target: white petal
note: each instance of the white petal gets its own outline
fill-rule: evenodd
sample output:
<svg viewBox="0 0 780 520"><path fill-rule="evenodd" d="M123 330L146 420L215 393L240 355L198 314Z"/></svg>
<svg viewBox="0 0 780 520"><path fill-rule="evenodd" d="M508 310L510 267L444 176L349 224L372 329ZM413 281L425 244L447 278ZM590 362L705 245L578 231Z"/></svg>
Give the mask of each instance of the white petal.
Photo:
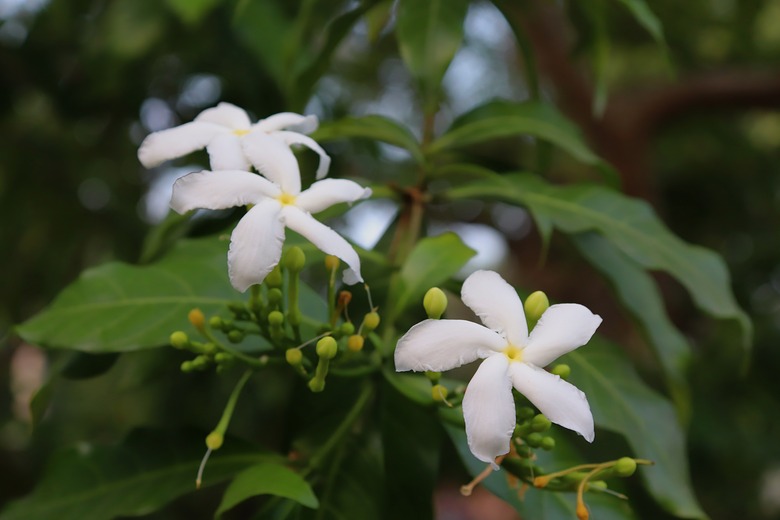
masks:
<svg viewBox="0 0 780 520"><path fill-rule="evenodd" d="M602 321L601 317L594 314L584 306L577 304L557 304L548 308L537 323L530 335L527 346L523 352L523 360L541 367L544 367L559 357L587 343L593 335Z"/></svg>
<svg viewBox="0 0 780 520"><path fill-rule="evenodd" d="M353 247L342 237L332 229L316 220L315 218L296 207L287 205L283 208L282 218L286 226L298 233L311 242L324 253L336 256L345 262L353 272L344 278L345 284L349 279L353 279L355 283L363 281L360 271L360 259Z"/></svg>
<svg viewBox="0 0 780 520"><path fill-rule="evenodd" d="M139 147L138 154L139 161L147 168L151 168L171 159L178 158L207 146L216 135L224 132L223 128L214 124L202 122L190 122L180 126L152 133L146 137Z"/></svg>
<svg viewBox="0 0 780 520"><path fill-rule="evenodd" d="M207 148L210 158L211 170L237 170L250 171L251 167L244 153L240 137L230 132L226 132L215 137L209 144Z"/></svg>
<svg viewBox="0 0 780 520"><path fill-rule="evenodd" d="M279 188L268 180L256 174L244 171L203 171L189 174L180 178L174 183L170 206L177 212L181 214L194 209L224 209L237 206L257 203L267 197L277 197L280 193Z"/></svg>
<svg viewBox="0 0 780 520"><path fill-rule="evenodd" d="M525 346L527 339L527 327L522 303L514 288L510 285L499 275L492 271L476 271L466 279L462 287L461 295L464 303L473 310L485 325L491 329L505 336L510 343L517 346Z"/></svg>
<svg viewBox="0 0 780 520"><path fill-rule="evenodd" d="M288 146L295 145L302 145L307 147L319 155L319 165L316 174L316 179L321 179L327 175L331 161L324 149L319 146L315 141L307 136L300 133L287 131L272 132L272 136L283 140Z"/></svg>
<svg viewBox="0 0 780 520"><path fill-rule="evenodd" d="M233 130L250 130L251 122L246 112L242 109L230 103L222 102L215 107L207 109L200 113L195 119L195 121L202 121L217 124Z"/></svg>
<svg viewBox="0 0 780 520"><path fill-rule="evenodd" d="M574 386L555 375L535 366L524 363L512 362L509 371L514 387L521 393L552 422L576 432L583 436L588 442L592 442L594 438L594 424L588 401L584 393Z"/></svg>
<svg viewBox="0 0 780 520"><path fill-rule="evenodd" d="M259 132L252 132L241 139L245 154L258 171L270 180L280 186L285 193L296 195L300 193L301 187L299 166L296 158L284 141Z"/></svg>
<svg viewBox="0 0 780 520"><path fill-rule="evenodd" d="M372 191L368 188L364 188L355 182L344 179L326 179L314 183L306 190L301 193L296 199L296 205L306 212L313 213L317 213L335 204L345 202L352 202L370 197Z"/></svg>
<svg viewBox="0 0 780 520"><path fill-rule="evenodd" d="M473 322L462 320L426 320L415 325L399 339L395 352L395 365L397 371L446 371L470 363L479 358L485 358L504 348L507 343L499 335L483 326Z"/></svg>
<svg viewBox="0 0 780 520"><path fill-rule="evenodd" d="M265 199L253 207L237 224L231 236L231 242L228 254L228 269L231 282L236 289L243 292L252 285L261 283L266 276L279 262L281 256L284 239L284 227L280 219L281 204L277 201L272 199Z"/></svg>
<svg viewBox="0 0 780 520"><path fill-rule="evenodd" d="M308 134L316 130L318 126L318 118L314 115L305 116L294 113L285 112L273 115L259 121L255 124L253 128L267 133L285 129L304 134Z"/></svg>
<svg viewBox="0 0 780 520"><path fill-rule="evenodd" d="M509 363L507 357L501 354L494 354L484 360L469 383L464 395L462 405L469 448L476 458L493 465L494 470L499 468L494 459L509 452L511 438L516 424L515 407L511 390L512 386L507 372Z"/></svg>

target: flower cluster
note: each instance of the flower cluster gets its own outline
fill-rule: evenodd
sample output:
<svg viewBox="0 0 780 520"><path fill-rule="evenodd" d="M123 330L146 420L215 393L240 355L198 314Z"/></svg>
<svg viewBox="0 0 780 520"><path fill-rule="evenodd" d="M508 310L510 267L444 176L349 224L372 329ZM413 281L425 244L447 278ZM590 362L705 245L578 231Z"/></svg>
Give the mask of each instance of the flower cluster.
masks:
<svg viewBox="0 0 780 520"><path fill-rule="evenodd" d="M278 114L252 124L246 111L228 103L221 103L216 107L205 110L190 123L150 134L141 145L138 152L139 160L148 168L203 148L208 152L212 169L185 175L174 183L171 207L180 214L195 209L224 209L236 206L246 206L250 209L233 230L228 257L229 276L233 287L242 292L252 285L260 283L280 261L286 228L296 231L324 252L342 259L348 266L344 273L344 282L350 285L362 281L359 257L351 245L335 231L316 220L312 215L338 203L345 202L351 203L371 196L371 190L349 180L337 179L318 180L327 175L330 159L323 149L306 134L316 129L318 124L316 117L287 113ZM301 191L300 169L290 145L303 145L316 152L320 158L315 182L307 190ZM251 172L252 165L258 173Z"/></svg>
<svg viewBox="0 0 780 520"><path fill-rule="evenodd" d="M594 422L586 396L579 389L543 368L562 355L588 342L603 319L582 305L574 304L551 305L543 314L529 335L522 302L513 288L493 271L476 271L464 281L461 294L463 302L477 314L484 326L470 321L428 319L412 327L398 342L395 353L395 362L397 371L446 371L479 359L484 359L467 387L462 404L469 447L475 457L491 464L497 469L496 458L509 452L511 439L515 431L516 417L512 388L524 395L552 422L577 432L590 442L594 439Z"/></svg>

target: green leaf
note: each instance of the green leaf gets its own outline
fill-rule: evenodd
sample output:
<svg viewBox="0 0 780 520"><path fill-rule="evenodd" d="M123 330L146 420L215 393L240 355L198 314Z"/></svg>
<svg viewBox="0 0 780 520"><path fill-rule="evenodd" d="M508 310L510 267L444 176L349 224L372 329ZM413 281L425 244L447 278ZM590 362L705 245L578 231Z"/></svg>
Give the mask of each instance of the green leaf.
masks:
<svg viewBox="0 0 780 520"><path fill-rule="evenodd" d="M653 37L659 44L664 42L663 28L660 21L650 9L644 0L617 0L621 3L632 13L635 18Z"/></svg>
<svg viewBox="0 0 780 520"><path fill-rule="evenodd" d="M165 0L168 7L177 14L182 21L189 24L195 24L199 22L223 0Z"/></svg>
<svg viewBox="0 0 780 520"><path fill-rule="evenodd" d="M136 516L151 513L178 497L195 490L194 482L205 448L202 436L178 435L145 430L133 432L120 446L93 446L85 445L64 452L53 458L39 483L31 494L10 504L0 515L0 520L22 520L52 518L60 520L107 520L122 516ZM229 442L210 458L204 474L203 486L209 486L227 479L249 466L280 457L253 449L231 446L235 442Z"/></svg>
<svg viewBox="0 0 780 520"><path fill-rule="evenodd" d="M595 116L600 118L603 114L607 104L607 68L609 61L609 38L607 32L607 13L605 0L595 0L591 2L585 2L581 4L590 20L593 32L592 42L590 44L590 49L595 79L595 90L593 104L593 112Z"/></svg>
<svg viewBox="0 0 780 520"><path fill-rule="evenodd" d="M319 503L311 488L304 478L294 471L283 465L271 462L264 462L257 465L250 467L239 473L227 488L215 516L221 517L223 513L249 498L259 495L268 494L291 499L309 508L317 508Z"/></svg>
<svg viewBox="0 0 780 520"><path fill-rule="evenodd" d="M285 47L289 37L292 33L293 23L281 8L279 2L273 2L249 0L241 0L236 8L233 20L233 29L239 41L256 56L259 62L274 80L279 88L283 91L287 83L289 71L284 65Z"/></svg>
<svg viewBox="0 0 780 520"><path fill-rule="evenodd" d="M336 121L323 123L311 137L319 142L325 142L343 138L363 138L376 140L400 147L410 152L414 160L420 163L424 160L420 146L416 138L408 129L397 122L384 116L373 115L358 117L347 117Z"/></svg>
<svg viewBox="0 0 780 520"><path fill-rule="evenodd" d="M655 349L660 363L664 370L670 390L681 416L685 420L689 414L689 393L685 374L690 361L690 345L682 333L676 328L667 315L661 295L652 277L639 266L601 236L592 232L572 235L571 239L586 259L610 281L622 303L638 322Z"/></svg>
<svg viewBox="0 0 780 520"><path fill-rule="evenodd" d="M408 306L416 302L421 306L423 296L428 289L443 283L460 270L475 253L472 249L465 245L455 233L449 232L440 235L421 239L415 246L407 258L400 272L400 276L393 281L388 299L391 306L388 310L391 322Z"/></svg>
<svg viewBox="0 0 780 520"><path fill-rule="evenodd" d="M653 460L656 465L638 470L643 479L650 494L669 512L683 518L707 518L693 494L687 466L688 462L684 435L671 404L644 384L622 352L618 348L594 338L588 345L561 358L561 362L568 363L572 369L570 380L588 396L596 425L623 435L637 457Z"/></svg>
<svg viewBox="0 0 780 520"><path fill-rule="evenodd" d="M714 317L736 320L742 328L744 349L748 349L751 342L752 328L749 318L738 306L730 289L730 277L722 257L707 249L688 244L669 231L646 202L627 197L608 188L587 184L560 187L551 185L530 174L486 175L483 169L480 180L453 188L449 194L452 199L475 198L488 198L526 206L536 217L549 219L558 230L571 234L595 230L635 263L645 269L664 271L676 278L689 292L697 306ZM459 166L454 166L450 171L457 173Z"/></svg>
<svg viewBox="0 0 780 520"><path fill-rule="evenodd" d="M421 83L423 99L426 113L433 113L437 106L441 81L450 63L462 42L464 21L470 1L466 0L399 0L397 9L396 32L401 55L412 75Z"/></svg>
<svg viewBox="0 0 780 520"><path fill-rule="evenodd" d="M85 271L78 280L62 291L49 307L17 328L17 332L28 342L52 348L66 348L96 353L129 351L166 345L172 331L191 327L187 320L188 311L198 306L206 315L221 311L227 303L235 300L239 295L228 283L226 262L227 242L208 238L181 242L161 261L149 266L132 266L115 262Z"/></svg>

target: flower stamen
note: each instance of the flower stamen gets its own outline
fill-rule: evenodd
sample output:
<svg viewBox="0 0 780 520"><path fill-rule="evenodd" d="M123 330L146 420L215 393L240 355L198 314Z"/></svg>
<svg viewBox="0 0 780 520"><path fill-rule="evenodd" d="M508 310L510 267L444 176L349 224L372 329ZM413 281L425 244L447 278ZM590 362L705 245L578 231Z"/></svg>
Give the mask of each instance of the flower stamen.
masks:
<svg viewBox="0 0 780 520"><path fill-rule="evenodd" d="M510 344L503 351L503 352L511 362L522 362L522 349L514 345Z"/></svg>
<svg viewBox="0 0 780 520"><path fill-rule="evenodd" d="M288 193L283 193L277 197L277 200L283 205L293 205L295 204L296 196Z"/></svg>
<svg viewBox="0 0 780 520"><path fill-rule="evenodd" d="M235 135L240 137L246 135L250 133L250 130L248 129L235 129L231 132Z"/></svg>

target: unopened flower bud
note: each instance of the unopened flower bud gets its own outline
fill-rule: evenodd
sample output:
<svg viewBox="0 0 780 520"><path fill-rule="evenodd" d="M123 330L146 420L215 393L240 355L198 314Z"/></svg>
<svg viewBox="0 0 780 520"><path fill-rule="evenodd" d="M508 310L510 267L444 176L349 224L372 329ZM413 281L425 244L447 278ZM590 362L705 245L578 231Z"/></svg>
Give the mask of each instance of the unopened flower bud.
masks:
<svg viewBox="0 0 780 520"><path fill-rule="evenodd" d="M270 288L281 288L283 283L282 272L278 263L265 278L264 283ZM269 292L269 299L270 297L270 290Z"/></svg>
<svg viewBox="0 0 780 520"><path fill-rule="evenodd" d="M430 381L435 384L438 383L441 378L441 372L427 371L426 370L425 375L429 380Z"/></svg>
<svg viewBox="0 0 780 520"><path fill-rule="evenodd" d="M285 358L288 364L292 366L297 366L302 363L303 355L299 348L288 348L285 353Z"/></svg>
<svg viewBox="0 0 780 520"><path fill-rule="evenodd" d="M327 255L325 258L325 266L328 271L331 272L339 268L340 263L340 259L333 255Z"/></svg>
<svg viewBox="0 0 780 520"><path fill-rule="evenodd" d="M353 335L355 331L355 327L353 323L349 322L344 322L341 326L340 330L342 334L348 336Z"/></svg>
<svg viewBox="0 0 780 520"><path fill-rule="evenodd" d="M361 351L364 345L364 338L359 335L351 335L347 340L347 347L349 351L353 352L357 352Z"/></svg>
<svg viewBox="0 0 780 520"><path fill-rule="evenodd" d="M365 332L370 332L376 329L379 325L380 321L380 315L376 312L371 312L366 314L363 321L362 327Z"/></svg>
<svg viewBox="0 0 780 520"><path fill-rule="evenodd" d="M212 431L206 438L205 442L208 448L212 450L218 450L222 445L224 441L224 435L218 432Z"/></svg>
<svg viewBox="0 0 780 520"><path fill-rule="evenodd" d="M351 302L352 296L351 292L347 291L340 291L338 295L338 300L337 304L339 308L344 308Z"/></svg>
<svg viewBox="0 0 780 520"><path fill-rule="evenodd" d="M535 416L535 410L529 407L522 407L517 411L517 416L518 420L523 421L530 419Z"/></svg>
<svg viewBox="0 0 780 520"><path fill-rule="evenodd" d="M186 348L189 344L189 339L187 335L182 331L177 331L172 333L169 339L170 344L175 348L182 349Z"/></svg>
<svg viewBox="0 0 780 520"><path fill-rule="evenodd" d="M426 292L423 301L424 308L427 314L430 319L439 319L446 310L448 302L446 294L442 290L437 287L433 287Z"/></svg>
<svg viewBox="0 0 780 520"><path fill-rule="evenodd" d="M284 314L279 311L273 311L268 314L268 319L269 325L274 326L281 326L284 321Z"/></svg>
<svg viewBox="0 0 780 520"><path fill-rule="evenodd" d="M578 520L589 520L589 513L587 507L583 501L578 498L576 508L576 513Z"/></svg>
<svg viewBox="0 0 780 520"><path fill-rule="evenodd" d="M549 451L555 448L556 444L556 442L554 438L548 436L543 438L541 444L541 448L547 451Z"/></svg>
<svg viewBox="0 0 780 520"><path fill-rule="evenodd" d="M203 331L205 326L205 317L202 311L198 308L193 308L188 314L188 319L193 326L200 331Z"/></svg>
<svg viewBox="0 0 780 520"><path fill-rule="evenodd" d="M338 351L338 347L336 341L332 337L328 336L319 340L316 345L316 352L319 357L327 359L331 359L335 357Z"/></svg>
<svg viewBox="0 0 780 520"><path fill-rule="evenodd" d="M542 414L536 414L531 421L531 429L536 432L544 432L550 429L552 423L547 417Z"/></svg>
<svg viewBox="0 0 780 520"><path fill-rule="evenodd" d="M283 298L283 294L280 288L272 288L268 290L268 298L269 304L273 305L277 305L281 302Z"/></svg>
<svg viewBox="0 0 780 520"><path fill-rule="evenodd" d="M234 360L234 356L232 354L224 352L220 352L215 354L214 358L215 362L219 363L220 364L224 364L232 362Z"/></svg>
<svg viewBox="0 0 780 520"><path fill-rule="evenodd" d="M541 291L536 291L529 295L524 304L524 308L526 316L529 322L535 322L539 320L544 312L549 308L549 301L545 293Z"/></svg>
<svg viewBox="0 0 780 520"><path fill-rule="evenodd" d="M237 330L235 329L230 331L227 335L228 339L231 343L239 343L244 340L245 335L243 331Z"/></svg>
<svg viewBox="0 0 780 520"><path fill-rule="evenodd" d="M628 477L634 474L636 470L637 465L635 460L629 457L622 457L615 463L614 470L616 475L622 477Z"/></svg>
<svg viewBox="0 0 780 520"><path fill-rule="evenodd" d="M525 440L528 445L534 448L537 448L541 446L543 440L543 436L537 432L533 432L526 436Z"/></svg>
<svg viewBox="0 0 780 520"><path fill-rule="evenodd" d="M189 361L183 361L181 364L180 369L183 373L187 373L191 372L195 369L194 368L191 361L187 360Z"/></svg>
<svg viewBox="0 0 780 520"><path fill-rule="evenodd" d="M563 379L568 379L571 373L571 369L569 365L565 364L558 364L553 366L551 370L551 374L557 375Z"/></svg>
<svg viewBox="0 0 780 520"><path fill-rule="evenodd" d="M448 394L448 390L445 386L438 384L433 386L431 391L433 400L437 402L441 402L445 401Z"/></svg>
<svg viewBox="0 0 780 520"><path fill-rule="evenodd" d="M223 321L221 317L219 316L212 316L209 320L209 325L212 329L221 330L223 326Z"/></svg>
<svg viewBox="0 0 780 520"><path fill-rule="evenodd" d="M286 251L284 259L284 265L290 272L297 273L301 271L304 268L306 260L305 255L301 248L297 246L293 246Z"/></svg>
<svg viewBox="0 0 780 520"><path fill-rule="evenodd" d="M215 354L217 352L218 348L216 344L211 342L208 342L204 344L202 349L203 353L211 355Z"/></svg>
<svg viewBox="0 0 780 520"><path fill-rule="evenodd" d="M325 386L325 380L315 377L308 382L308 385L311 391L317 393L323 391Z"/></svg>

